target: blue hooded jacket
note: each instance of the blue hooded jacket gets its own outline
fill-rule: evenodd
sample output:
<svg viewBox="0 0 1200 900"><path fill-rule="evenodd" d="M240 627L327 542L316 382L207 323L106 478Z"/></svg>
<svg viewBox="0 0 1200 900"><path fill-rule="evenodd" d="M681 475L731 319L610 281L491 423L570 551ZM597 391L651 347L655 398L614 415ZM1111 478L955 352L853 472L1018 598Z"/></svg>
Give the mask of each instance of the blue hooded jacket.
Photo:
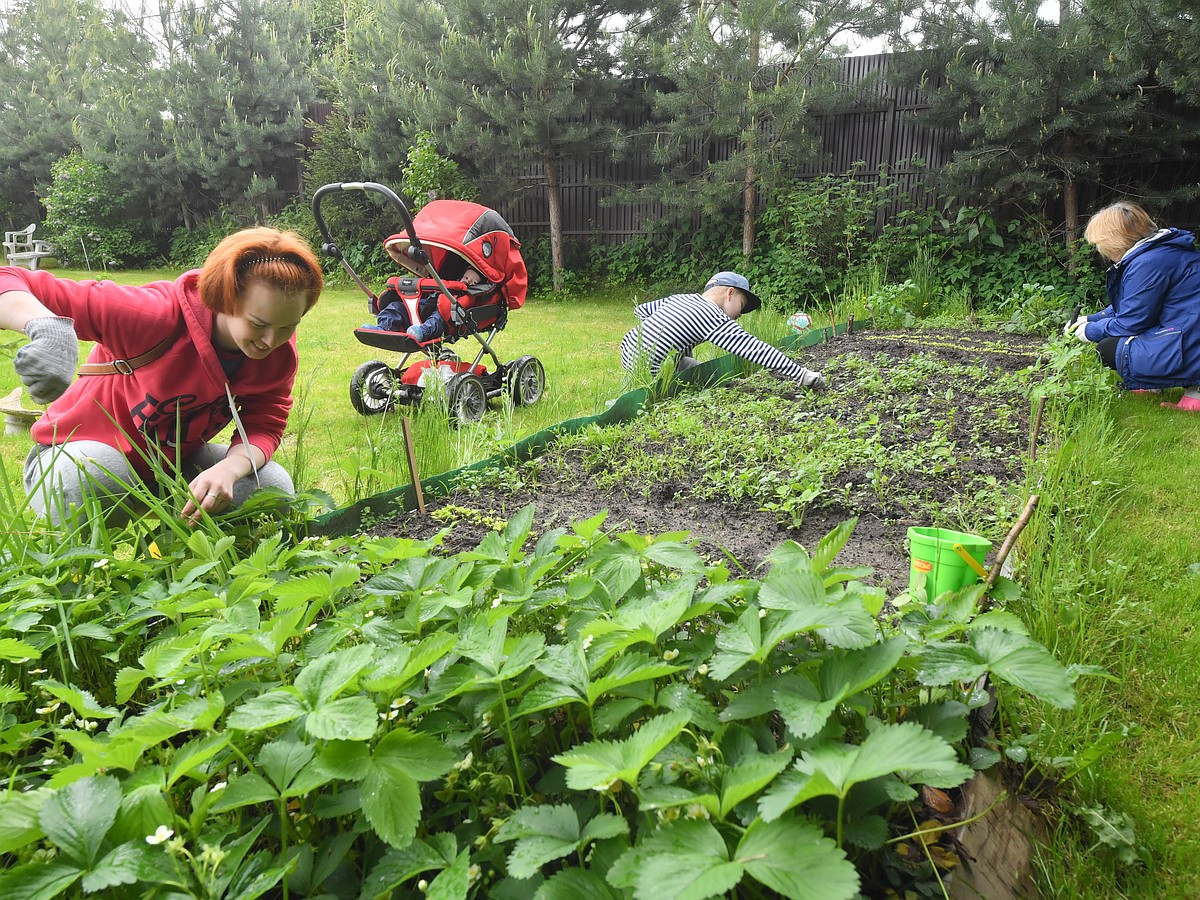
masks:
<svg viewBox="0 0 1200 900"><path fill-rule="evenodd" d="M1200 384L1200 256L1192 232L1168 228L1132 248L1107 271L1107 296L1111 304L1099 313L1088 315L1085 333L1088 340L1096 343L1110 336L1120 338L1116 352L1116 368L1127 389L1145 389Z"/></svg>

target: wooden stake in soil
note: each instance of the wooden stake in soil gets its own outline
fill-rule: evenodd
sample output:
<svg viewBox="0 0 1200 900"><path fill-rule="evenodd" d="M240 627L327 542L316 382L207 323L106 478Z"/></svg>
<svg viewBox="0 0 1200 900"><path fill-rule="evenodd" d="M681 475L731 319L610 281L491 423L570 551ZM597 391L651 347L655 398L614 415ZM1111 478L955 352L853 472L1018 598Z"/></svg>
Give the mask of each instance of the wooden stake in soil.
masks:
<svg viewBox="0 0 1200 900"><path fill-rule="evenodd" d="M986 587L990 589L994 584L1000 573L1002 567L1018 536L1030 520L1039 500L1039 496L1035 494L1030 496L1023 511L1006 537L997 555L996 559L985 583Z"/></svg>
<svg viewBox="0 0 1200 900"><path fill-rule="evenodd" d="M415 494L418 510L421 515L425 514L426 510L421 482L419 476L409 418L402 415L401 420L403 437L410 475Z"/></svg>
<svg viewBox="0 0 1200 900"><path fill-rule="evenodd" d="M1030 462L1036 461L1037 451L1037 444L1046 400L1046 396L1042 395L1039 399L1033 424L1031 437L1030 452Z"/></svg>

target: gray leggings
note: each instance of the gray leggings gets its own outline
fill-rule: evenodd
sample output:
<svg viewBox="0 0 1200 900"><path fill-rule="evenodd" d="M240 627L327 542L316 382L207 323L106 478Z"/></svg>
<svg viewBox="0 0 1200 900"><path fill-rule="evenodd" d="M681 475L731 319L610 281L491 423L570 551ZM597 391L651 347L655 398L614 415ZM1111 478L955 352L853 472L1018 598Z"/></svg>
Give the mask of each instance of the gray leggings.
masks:
<svg viewBox="0 0 1200 900"><path fill-rule="evenodd" d="M40 515L46 515L55 523L61 522L70 507L82 508L84 497L95 497L107 510L106 521L114 525L125 524L143 506L130 496L133 486L142 483L123 452L110 445L94 441L75 441L56 446L35 445L27 456L24 472L24 485L31 508ZM241 479L234 484L231 509L239 508L258 487L277 487L290 494L295 492L289 473L276 462L270 461L259 469L257 483L253 475ZM182 474L188 480L223 459L230 449L227 445L205 444L195 454L183 461Z"/></svg>

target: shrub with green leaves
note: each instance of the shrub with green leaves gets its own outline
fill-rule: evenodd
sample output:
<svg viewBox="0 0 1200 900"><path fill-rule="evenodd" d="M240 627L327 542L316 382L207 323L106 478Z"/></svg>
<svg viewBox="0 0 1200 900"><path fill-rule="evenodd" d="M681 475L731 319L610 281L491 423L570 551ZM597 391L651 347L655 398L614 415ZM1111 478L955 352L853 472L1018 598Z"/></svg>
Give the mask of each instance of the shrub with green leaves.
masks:
<svg viewBox="0 0 1200 900"><path fill-rule="evenodd" d="M205 219L193 229L179 228L173 233L169 259L172 266L182 269L200 268L207 257L220 241L243 228L259 224L264 224L283 230L296 232L315 249L321 245L311 209L306 200L298 199L283 208L278 214L268 217L265 222L244 221L224 210Z"/></svg>
<svg viewBox="0 0 1200 900"><path fill-rule="evenodd" d="M881 177L875 185L869 185L850 176L823 175L814 179L785 185L767 200L759 222L761 248L751 262L749 274L757 292L778 307L809 306L823 307L839 294L846 274L858 260L866 256L875 235L875 221L878 210L890 200L893 189L886 177Z"/></svg>
<svg viewBox="0 0 1200 900"><path fill-rule="evenodd" d="M183 269L200 268L208 255L222 239L243 227L232 214L222 211L207 218L194 229L178 228L173 234L170 252L170 261L173 266Z"/></svg>
<svg viewBox="0 0 1200 900"><path fill-rule="evenodd" d="M362 121L335 106L324 123L312 123L312 148L304 161L305 204L309 202L316 189L325 184L348 182L378 181L397 189L401 173L395 165L372 161L365 146L367 140ZM378 194L364 192L341 192L322 206L322 214L333 238L345 252L353 244L355 254L370 253L370 244L377 244L380 238L400 229L395 214L381 202ZM336 265L330 272L335 276L343 270ZM381 268L385 256L381 249L379 261ZM363 262L360 255L355 260Z"/></svg>
<svg viewBox="0 0 1200 900"><path fill-rule="evenodd" d="M54 242L59 260L72 266L103 269L144 265L156 255L157 249L143 217L130 208L132 195L101 165L88 159L78 151L73 151L54 163L51 169L52 180L49 189L41 199L46 211L45 228L47 237Z"/></svg>
<svg viewBox="0 0 1200 900"><path fill-rule="evenodd" d="M1009 320L1001 327L1006 331L1018 333L1037 333L1050 335L1062 329L1071 314L1070 298L1066 293L1052 285L1025 282L1012 291L1002 304L1001 311L1008 314Z"/></svg>
<svg viewBox="0 0 1200 900"><path fill-rule="evenodd" d="M433 199L452 199L473 201L478 199L478 189L461 173L458 163L439 152L435 135L429 131L417 132L402 171L401 188L405 196L411 200L414 213Z"/></svg>
<svg viewBox="0 0 1200 900"><path fill-rule="evenodd" d="M916 247L933 257L934 288L946 297L964 294L971 298L971 309L995 312L1004 308L1014 291L1027 282L1048 285L1064 296L1065 310L1077 303L1091 310L1104 305L1103 275L1090 254L1079 251L1072 260L1059 237L1039 218L1000 220L984 209L956 206L943 209L911 209L901 212L874 243L871 256L893 278L910 273Z"/></svg>
<svg viewBox="0 0 1200 900"><path fill-rule="evenodd" d="M891 849L914 830L909 810L923 785L952 789L999 756L968 745L970 710L988 702L983 676L1059 707L1073 704L1072 677L1003 609L982 610L980 586L926 601L919 592L891 616L881 617L886 597L834 562L854 523L837 528L811 552L783 544L764 578L732 578L726 567L707 565L681 534L655 538L605 530L604 515L534 536L530 506L468 553L439 557L432 543L370 536L329 542L171 529L114 556L99 545L63 550L60 536L30 534L23 558L5 557L0 602L3 718L0 743L8 762L9 792L0 799L0 896L195 896L467 897L778 896L831 900L854 897L886 867L917 883L933 876L931 860L905 863ZM1013 600L1016 586L1002 581L995 598Z"/></svg>

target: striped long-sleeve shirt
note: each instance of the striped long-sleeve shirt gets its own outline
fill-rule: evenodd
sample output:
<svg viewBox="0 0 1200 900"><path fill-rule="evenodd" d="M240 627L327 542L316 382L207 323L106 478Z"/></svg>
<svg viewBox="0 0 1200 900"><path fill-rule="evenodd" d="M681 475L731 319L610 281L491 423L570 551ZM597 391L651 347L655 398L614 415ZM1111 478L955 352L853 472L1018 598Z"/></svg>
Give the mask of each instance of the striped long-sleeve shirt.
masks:
<svg viewBox="0 0 1200 900"><path fill-rule="evenodd" d="M637 306L634 312L642 322L626 334L621 343L622 366L632 372L641 353L645 355L652 373L657 375L663 362L671 352L675 351L688 358L699 344L709 342L726 351L800 382L810 373L808 369L791 359L774 347L751 335L717 306L696 292L672 295Z"/></svg>

